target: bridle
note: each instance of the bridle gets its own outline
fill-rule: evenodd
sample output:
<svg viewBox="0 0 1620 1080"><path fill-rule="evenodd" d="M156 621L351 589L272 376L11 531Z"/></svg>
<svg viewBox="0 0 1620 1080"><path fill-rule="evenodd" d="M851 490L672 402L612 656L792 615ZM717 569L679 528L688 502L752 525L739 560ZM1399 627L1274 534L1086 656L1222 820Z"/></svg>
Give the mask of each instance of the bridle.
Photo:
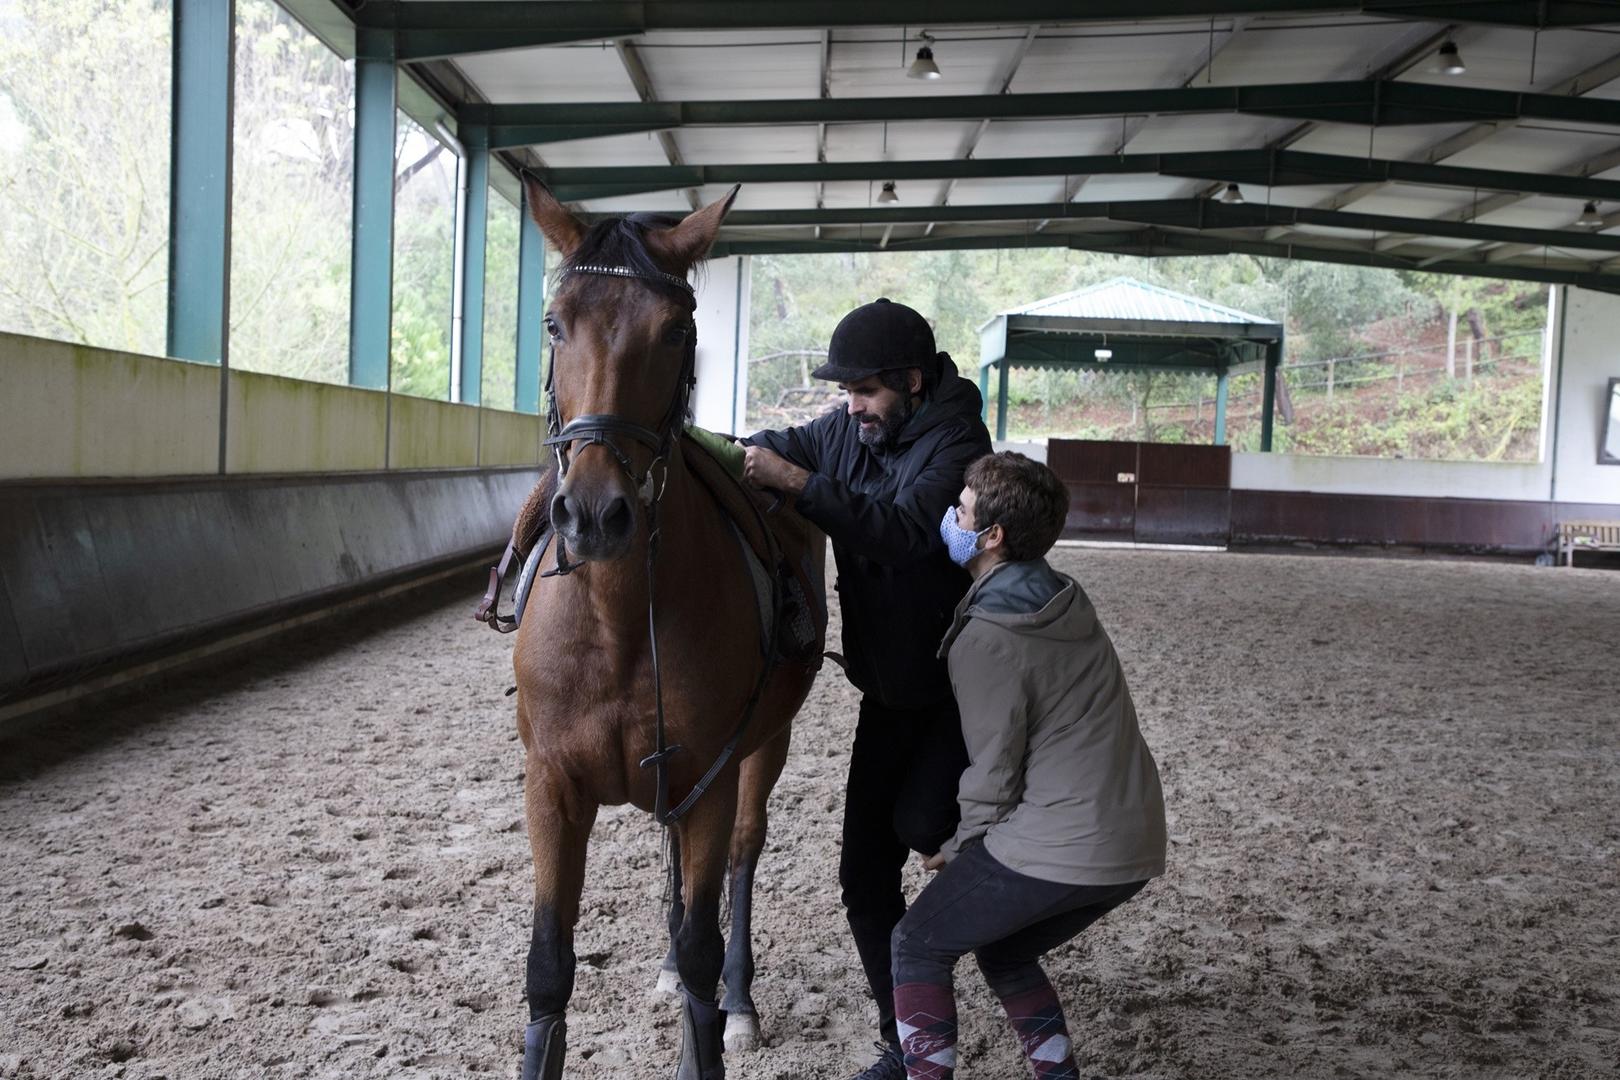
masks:
<svg viewBox="0 0 1620 1080"><path fill-rule="evenodd" d="M654 817L662 826L671 826L696 803L731 759L759 701L773 668L778 634L773 626L765 659L740 723L718 756L686 797L674 808L669 807L668 760L683 748L667 742L656 620L656 559L660 537L659 508L667 487L669 458L680 436L695 383L696 324L688 329L681 369L672 400L656 428L648 428L614 414L584 414L562 424L556 389L557 359L554 342L545 384L548 435L543 444L556 448L559 483L566 477L577 443L600 446L613 456L632 484L644 506L648 524L646 570L648 593L647 622L655 695L655 752L639 761L640 768L656 768ZM564 267L562 275L585 274L637 279L678 288L692 311L696 309L695 291L685 278L655 270L641 271L622 266L585 264ZM620 440L631 440L653 451L647 469L639 475ZM569 563L561 534L556 536L557 563L541 577L565 576L585 563ZM780 609L779 585L773 577L772 611ZM758 523L767 537L772 535L762 515Z"/></svg>
<svg viewBox="0 0 1620 1080"><path fill-rule="evenodd" d="M614 457L648 511L650 532L649 570L657 536L657 509L666 487L668 458L683 425L695 380L695 323L687 334L681 370L672 399L656 429L650 429L615 414L583 414L563 424L556 391L557 355L553 342L545 385L548 436L543 444L556 448L559 484L567 475L576 442L602 447ZM686 279L659 271L640 272L621 266L585 264L564 267L562 275L587 274L653 281L678 288L692 311L696 308L695 291ZM630 439L652 450L653 458L639 477L629 456L617 440ZM568 562L563 539L557 536L558 565L542 576L566 575L582 564Z"/></svg>

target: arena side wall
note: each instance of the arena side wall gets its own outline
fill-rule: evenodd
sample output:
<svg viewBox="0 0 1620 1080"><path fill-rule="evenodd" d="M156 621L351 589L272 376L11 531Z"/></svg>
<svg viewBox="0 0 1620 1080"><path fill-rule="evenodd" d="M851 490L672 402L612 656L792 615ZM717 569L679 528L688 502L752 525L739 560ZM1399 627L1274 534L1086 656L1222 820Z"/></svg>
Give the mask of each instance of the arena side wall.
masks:
<svg viewBox="0 0 1620 1080"><path fill-rule="evenodd" d="M543 464L542 421L535 416L102 350L0 333L0 720L65 697L108 674L294 619L446 570L486 560L503 545L513 518Z"/></svg>

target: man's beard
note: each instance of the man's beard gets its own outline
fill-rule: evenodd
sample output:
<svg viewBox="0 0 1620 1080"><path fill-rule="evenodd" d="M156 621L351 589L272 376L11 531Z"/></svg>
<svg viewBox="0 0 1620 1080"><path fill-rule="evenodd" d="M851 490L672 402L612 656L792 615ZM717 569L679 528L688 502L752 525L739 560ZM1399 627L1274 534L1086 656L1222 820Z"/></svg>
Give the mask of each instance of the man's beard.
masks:
<svg viewBox="0 0 1620 1080"><path fill-rule="evenodd" d="M858 422L857 437L861 444L876 449L889 449L894 446L900 432L915 411L912 399L908 394L900 398L893 410L885 414L871 413L856 414L854 418ZM867 426L870 421L878 421L873 426Z"/></svg>

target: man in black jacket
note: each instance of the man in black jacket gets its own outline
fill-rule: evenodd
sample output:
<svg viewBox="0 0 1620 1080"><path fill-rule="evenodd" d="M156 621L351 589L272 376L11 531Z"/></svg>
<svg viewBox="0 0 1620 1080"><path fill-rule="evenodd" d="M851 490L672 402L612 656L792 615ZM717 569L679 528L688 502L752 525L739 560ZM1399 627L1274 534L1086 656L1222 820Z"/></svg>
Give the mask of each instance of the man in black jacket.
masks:
<svg viewBox="0 0 1620 1080"><path fill-rule="evenodd" d="M814 377L837 382L848 396L847 406L800 427L759 433L746 440L745 476L757 486L781 491L832 540L837 567L846 674L863 694L847 784L839 883L851 930L880 1015L881 1055L857 1080L904 1080L893 1008L890 935L906 909L900 874L910 849L932 856L953 834L958 820L957 786L967 760L949 676L936 650L971 580L949 560L939 534L940 521L960 493L967 464L992 450L977 389L936 346L928 323L911 308L881 298L847 314L834 331L827 361Z"/></svg>

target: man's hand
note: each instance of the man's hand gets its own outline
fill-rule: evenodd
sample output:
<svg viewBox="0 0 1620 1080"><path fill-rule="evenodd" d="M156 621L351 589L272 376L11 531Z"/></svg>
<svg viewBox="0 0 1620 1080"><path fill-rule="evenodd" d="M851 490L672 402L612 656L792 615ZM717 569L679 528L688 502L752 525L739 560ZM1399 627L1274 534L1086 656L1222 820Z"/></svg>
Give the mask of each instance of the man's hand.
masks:
<svg viewBox="0 0 1620 1080"><path fill-rule="evenodd" d="M930 873L939 872L946 864L946 860L942 852L926 857L923 863L923 868Z"/></svg>
<svg viewBox="0 0 1620 1080"><path fill-rule="evenodd" d="M764 489L774 489L792 496L801 494L810 475L808 471L795 465L769 449L756 446L745 446L744 478L754 487Z"/></svg>

